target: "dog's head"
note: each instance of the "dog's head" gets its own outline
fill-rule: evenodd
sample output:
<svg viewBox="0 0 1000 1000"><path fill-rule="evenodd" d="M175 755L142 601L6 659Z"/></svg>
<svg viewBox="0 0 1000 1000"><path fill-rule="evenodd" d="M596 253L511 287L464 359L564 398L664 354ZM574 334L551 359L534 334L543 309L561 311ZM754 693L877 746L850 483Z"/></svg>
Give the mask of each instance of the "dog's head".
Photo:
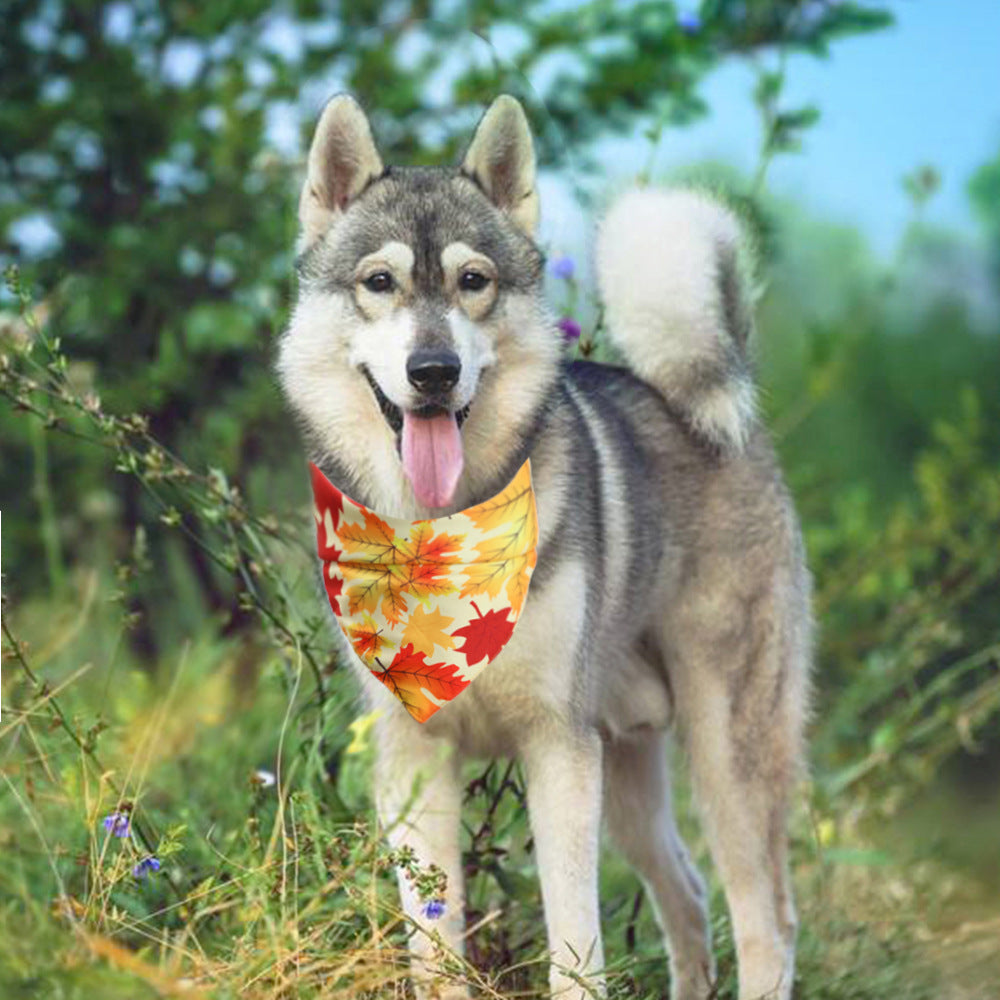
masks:
<svg viewBox="0 0 1000 1000"><path fill-rule="evenodd" d="M386 474L393 462L403 472L418 505L440 509L451 505L470 450L491 455L495 467L503 458L499 430L515 431L526 420L558 358L558 341L541 301L543 258L533 239L538 213L533 146L525 114L515 99L501 96L487 111L459 168L384 168L366 118L354 99L339 95L325 108L309 153L308 173L300 201L299 300L282 344L278 368L287 395L319 442L357 477L370 482Z"/></svg>

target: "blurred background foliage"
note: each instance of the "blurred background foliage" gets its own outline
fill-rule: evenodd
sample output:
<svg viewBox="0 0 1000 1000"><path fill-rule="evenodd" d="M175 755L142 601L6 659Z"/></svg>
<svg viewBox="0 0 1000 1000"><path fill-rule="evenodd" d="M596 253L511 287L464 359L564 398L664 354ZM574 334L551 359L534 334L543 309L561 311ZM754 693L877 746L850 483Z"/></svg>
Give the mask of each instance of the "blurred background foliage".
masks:
<svg viewBox="0 0 1000 1000"><path fill-rule="evenodd" d="M368 882L386 887L364 778L369 748L350 730L352 685L336 664L313 582L302 453L270 372L274 343L290 309L296 199L304 149L320 106L334 90L351 90L368 109L385 159L405 163L453 162L486 104L502 89L522 98L534 123L543 168L569 177L589 211L608 195L591 144L610 133L660 138L712 112L698 95L702 79L727 59L752 59L763 142L755 176L701 163L678 175L713 187L745 215L761 250L760 364L766 410L802 515L816 584L819 637L812 790L796 834L804 921L802 997L981 996L1000 922L989 900L1000 890L1000 668L1000 396L1000 150L968 182L982 242L926 226L921 211L938 186L932 164L899 179L913 204L913 219L891 262L875 260L859 231L815 217L765 187L771 159L796 150L823 109L785 104L784 57L795 50L824 56L844 37L887 28L892 17L878 4L806 0L707 0L696 13L659 2L271 0L202 4L178 0L6 0L0 28L0 257L9 277L0 302L0 506L5 516L1 844L9 861L0 871L0 979L11 996L130 995L135 978L161 991L183 973L199 986L251 996L354 996L386 979L387 952L364 952ZM494 767L471 780L468 864L474 918L507 901L508 914L475 934L470 951L501 988L539 985L540 971L500 972L538 951L539 917L516 772ZM660 996L664 974L649 910L630 875L609 861L605 917L622 996ZM553 304L585 320L577 353L603 352L585 267L574 280L552 282ZM291 854L328 963L297 979L309 929L286 891ZM98 820L124 798L135 802L135 837L115 855ZM161 879L138 883L129 876L128 849L173 857ZM277 793L245 778L279 759ZM372 980L336 969L334 958L353 954ZM83 953L60 951L67 921ZM200 958L167 942L188 933ZM401 940L398 926L381 921L387 942Z"/></svg>

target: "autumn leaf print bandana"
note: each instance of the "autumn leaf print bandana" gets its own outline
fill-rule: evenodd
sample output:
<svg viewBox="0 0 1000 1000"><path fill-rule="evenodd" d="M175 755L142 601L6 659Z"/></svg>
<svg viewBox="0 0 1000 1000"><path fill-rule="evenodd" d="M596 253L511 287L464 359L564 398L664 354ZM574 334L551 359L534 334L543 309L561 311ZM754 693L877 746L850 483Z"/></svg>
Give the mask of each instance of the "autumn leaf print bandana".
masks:
<svg viewBox="0 0 1000 1000"><path fill-rule="evenodd" d="M525 462L509 485L493 498L451 516L413 521L379 516L343 494L314 465L310 465L316 515L318 548L328 598L341 629L359 658L419 722L424 722L444 704L457 696L497 655L510 638L524 604L536 559L537 519L529 462Z"/></svg>

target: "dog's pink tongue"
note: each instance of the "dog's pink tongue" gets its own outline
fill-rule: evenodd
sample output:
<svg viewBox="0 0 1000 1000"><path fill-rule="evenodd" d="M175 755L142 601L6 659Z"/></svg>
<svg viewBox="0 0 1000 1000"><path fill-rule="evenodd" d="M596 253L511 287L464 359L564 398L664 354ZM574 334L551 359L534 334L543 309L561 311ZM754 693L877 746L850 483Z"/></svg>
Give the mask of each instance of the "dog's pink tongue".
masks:
<svg viewBox="0 0 1000 1000"><path fill-rule="evenodd" d="M420 417L404 411L401 449L404 469L413 487L416 498L421 504L431 507L444 507L451 503L463 466L462 441L455 415L451 413L432 417Z"/></svg>

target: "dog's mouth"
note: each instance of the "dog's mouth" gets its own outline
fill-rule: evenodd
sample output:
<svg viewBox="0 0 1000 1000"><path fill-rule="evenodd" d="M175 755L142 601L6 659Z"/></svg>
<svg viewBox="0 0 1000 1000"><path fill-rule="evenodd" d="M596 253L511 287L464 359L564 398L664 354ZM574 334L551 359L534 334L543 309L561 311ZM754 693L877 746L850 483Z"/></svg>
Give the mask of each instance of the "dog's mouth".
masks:
<svg viewBox="0 0 1000 1000"><path fill-rule="evenodd" d="M382 415L397 437L397 449L399 445L404 423L403 415L404 411L387 397L367 367L362 365L360 370L371 388ZM445 415L451 413L447 408L431 404L412 411L414 415L421 418L427 418ZM471 401L458 411L454 411L454 415L458 428L461 428L469 414L472 405Z"/></svg>
<svg viewBox="0 0 1000 1000"><path fill-rule="evenodd" d="M382 415L395 435L397 450L418 502L429 507L445 507L451 504L464 463L464 457L460 430L470 411L471 402L456 412L432 402L413 410L404 410L389 399L365 365L360 369L371 388Z"/></svg>

